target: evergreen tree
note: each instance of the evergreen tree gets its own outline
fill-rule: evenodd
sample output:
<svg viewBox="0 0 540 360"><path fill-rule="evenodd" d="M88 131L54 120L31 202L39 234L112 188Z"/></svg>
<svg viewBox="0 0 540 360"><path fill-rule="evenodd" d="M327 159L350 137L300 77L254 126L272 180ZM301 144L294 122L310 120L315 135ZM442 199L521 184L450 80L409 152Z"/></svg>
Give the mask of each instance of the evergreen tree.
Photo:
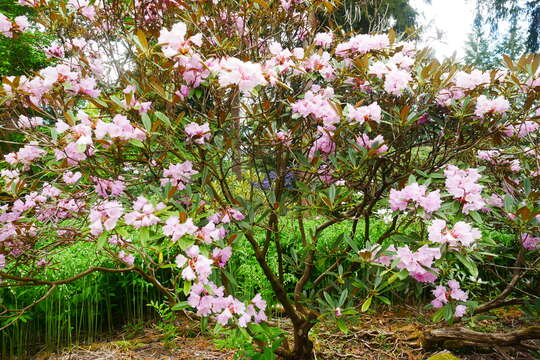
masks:
<svg viewBox="0 0 540 360"><path fill-rule="evenodd" d="M486 38L482 25L482 20L479 14L477 15L474 22L473 30L470 34L466 43L465 56L464 58L465 62L475 66L480 69L485 70L492 68L497 64L495 52L491 50L489 42Z"/></svg>

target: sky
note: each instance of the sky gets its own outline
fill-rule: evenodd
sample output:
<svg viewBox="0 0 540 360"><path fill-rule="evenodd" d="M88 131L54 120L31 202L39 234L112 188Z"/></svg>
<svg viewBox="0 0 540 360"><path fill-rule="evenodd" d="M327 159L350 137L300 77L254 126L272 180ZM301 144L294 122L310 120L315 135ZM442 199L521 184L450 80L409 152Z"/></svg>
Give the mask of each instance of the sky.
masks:
<svg viewBox="0 0 540 360"><path fill-rule="evenodd" d="M420 12L419 21L419 25L427 27L423 37L422 42L434 49L437 57L442 58L451 56L455 51L459 59L464 56L465 43L473 27L475 1L469 0L432 0L431 5L426 3L425 0L411 0L411 5ZM438 40L438 32L442 34L442 39Z"/></svg>

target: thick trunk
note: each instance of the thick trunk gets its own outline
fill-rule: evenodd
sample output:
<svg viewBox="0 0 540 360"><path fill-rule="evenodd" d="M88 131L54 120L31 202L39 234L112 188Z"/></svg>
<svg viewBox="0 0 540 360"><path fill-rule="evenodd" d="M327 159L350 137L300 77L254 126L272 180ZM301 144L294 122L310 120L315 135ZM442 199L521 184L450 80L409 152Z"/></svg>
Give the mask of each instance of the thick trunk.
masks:
<svg viewBox="0 0 540 360"><path fill-rule="evenodd" d="M310 360L314 359L313 346L313 342L309 338L309 332L313 325L312 323L308 322L304 322L299 325L294 327L294 340L293 359L304 360Z"/></svg>

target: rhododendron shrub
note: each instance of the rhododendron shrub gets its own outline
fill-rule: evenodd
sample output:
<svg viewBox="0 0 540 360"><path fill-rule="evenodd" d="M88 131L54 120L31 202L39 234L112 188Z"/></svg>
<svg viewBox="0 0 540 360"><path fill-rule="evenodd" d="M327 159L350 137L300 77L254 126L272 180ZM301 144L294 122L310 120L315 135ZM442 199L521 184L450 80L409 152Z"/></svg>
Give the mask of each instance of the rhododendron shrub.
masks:
<svg viewBox="0 0 540 360"><path fill-rule="evenodd" d="M384 293L414 282L428 294L437 319L455 320L479 311L472 290L481 286L478 263L493 261L493 243L483 238L481 229L502 228L516 235L515 253L521 268L538 258L537 159L535 144L538 115L538 57L529 56L503 70L487 73L432 58L429 51L396 39L395 34L343 34L334 29L321 29L311 15L315 5L302 2L197 2L160 1L94 2L49 0L23 3L36 8L37 19L45 29L64 29L54 52L57 63L33 75L2 78L2 110L27 141L4 157L0 219L0 286L42 285L52 288L95 271L135 271L161 291L174 310L189 308L200 317L212 317L217 323L260 332L269 315L266 300L278 301L293 324L292 342L281 335L274 345L253 339L261 351L267 346L286 359L311 359L314 352L308 331L322 318L334 319L343 327L342 319L360 305L364 312L374 303L390 304ZM249 246L273 291L273 299L239 298L230 282L235 276L226 265L239 246ZM41 269L61 267L61 251L82 242L94 244L96 256L112 260L114 267L97 265L68 279L48 280ZM289 256L281 241L285 221L295 219L301 235L294 246L297 256ZM350 231L338 235L331 253L320 247L320 237L341 223L350 224ZM486 303L483 309L500 305L524 275L520 271L511 287ZM379 237L370 233L370 225L377 214L384 214L386 227ZM277 254L276 266L268 259L271 250ZM367 280L375 274L375 286ZM369 296L358 296L366 288Z"/></svg>

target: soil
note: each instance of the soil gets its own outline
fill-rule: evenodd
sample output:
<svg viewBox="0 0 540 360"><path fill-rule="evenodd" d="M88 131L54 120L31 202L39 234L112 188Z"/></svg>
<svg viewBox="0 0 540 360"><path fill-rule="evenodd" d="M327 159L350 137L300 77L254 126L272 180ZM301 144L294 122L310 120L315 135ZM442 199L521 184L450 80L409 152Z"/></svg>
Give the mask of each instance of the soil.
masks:
<svg viewBox="0 0 540 360"><path fill-rule="evenodd" d="M425 360L435 355L452 354L456 357L439 356L440 360L533 360L540 359L540 351L536 355L525 348L510 348L452 349L451 353L443 348L432 352L425 352L420 345L419 340L424 330L437 326L430 322L429 315L420 310L409 307L391 311L380 311L367 315L361 315L347 323L349 330L345 333L338 329L334 323L324 322L312 330L311 337L314 342L317 360L350 360L354 359L377 360ZM209 335L201 334L197 322L185 320L180 322L176 329L176 336L167 339L161 330L155 325L142 328L135 332L127 328L113 338L105 342L77 346L65 351L56 353L39 353L33 360L122 360L126 359L149 360L227 360L235 358L236 349L219 349ZM497 319L488 319L476 322L475 330L489 332L511 330L530 323L517 308L497 312ZM289 331L289 321L279 318L272 319L272 323ZM530 341L526 343L529 347L540 346L540 341Z"/></svg>

